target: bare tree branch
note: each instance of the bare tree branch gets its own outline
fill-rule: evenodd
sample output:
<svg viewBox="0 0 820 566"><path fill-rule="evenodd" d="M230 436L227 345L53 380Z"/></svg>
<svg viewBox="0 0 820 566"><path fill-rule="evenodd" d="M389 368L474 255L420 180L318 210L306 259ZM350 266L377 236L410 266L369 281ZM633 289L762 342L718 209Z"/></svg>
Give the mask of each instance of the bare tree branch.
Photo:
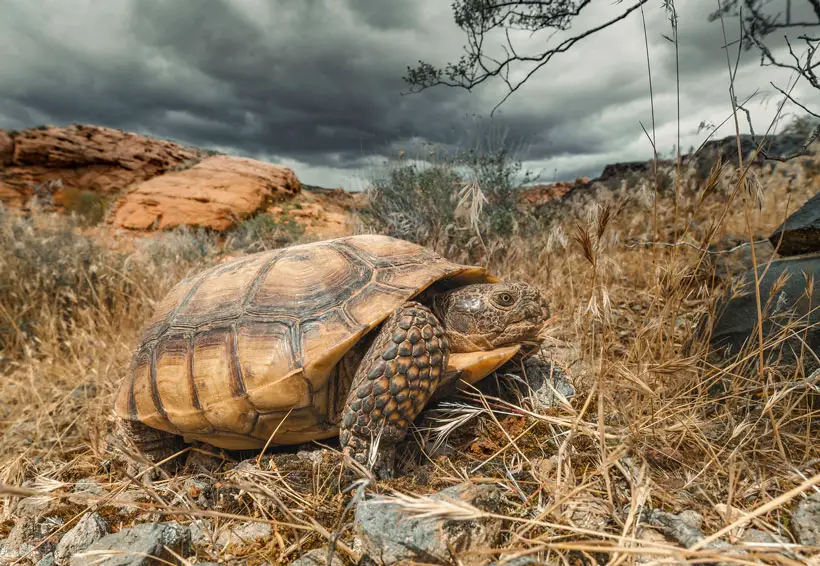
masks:
<svg viewBox="0 0 820 566"><path fill-rule="evenodd" d="M740 23L741 38L739 42L744 50L758 50L762 67L772 66L792 71L798 79L803 78L814 88L820 90L820 82L815 71L820 64L815 58L820 40L820 0L803 0L811 9L811 14L805 14L799 19L794 17L792 0L724 0L718 9L709 16L710 21L723 18L728 15L736 16ZM785 156L774 156L761 149L760 155L765 159L784 162L807 153L808 147L820 137L820 121L813 126L799 149ZM772 83L772 87L784 96L784 103L788 101L805 111L806 115L796 121L797 127L802 129L811 118L820 119L819 115L809 109L791 94L796 82L785 90ZM745 113L754 144L759 145L753 126L749 110L738 103L737 108ZM766 41L770 38L782 39L789 53L785 56ZM793 44L795 39L804 42L804 52L799 54ZM804 33L790 39L786 32L803 29Z"/></svg>
<svg viewBox="0 0 820 566"><path fill-rule="evenodd" d="M509 34L510 30L537 32L552 29L556 32L569 30L574 19L591 4L593 0L517 0L513 1L491 0L457 0L453 5L455 22L467 35L466 53L455 63L448 63L441 68L420 60L416 68L408 67L404 80L409 85L409 93L416 93L435 86L461 87L469 91L492 78L499 77L506 84L508 92L493 109L493 113L513 94L517 91L555 56L568 51L580 41L623 20L649 0L636 0L625 11L603 23L564 40L556 46L528 55L516 48ZM501 46L506 55L502 60L489 57L485 49L485 37L494 30L505 30L506 45ZM510 80L511 68L518 63L533 65L521 80Z"/></svg>

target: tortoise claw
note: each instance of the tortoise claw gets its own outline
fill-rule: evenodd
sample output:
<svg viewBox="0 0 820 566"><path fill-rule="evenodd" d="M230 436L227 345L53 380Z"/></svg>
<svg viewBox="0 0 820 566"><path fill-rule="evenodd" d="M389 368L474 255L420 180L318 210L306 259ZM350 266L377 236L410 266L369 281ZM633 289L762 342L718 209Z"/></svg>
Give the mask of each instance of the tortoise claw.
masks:
<svg viewBox="0 0 820 566"><path fill-rule="evenodd" d="M355 463L351 467L355 469L360 467L372 473L379 480L395 478L395 464L396 446L383 444L374 447L374 443L354 435L346 435L343 439L343 453ZM375 453L370 453L375 447Z"/></svg>

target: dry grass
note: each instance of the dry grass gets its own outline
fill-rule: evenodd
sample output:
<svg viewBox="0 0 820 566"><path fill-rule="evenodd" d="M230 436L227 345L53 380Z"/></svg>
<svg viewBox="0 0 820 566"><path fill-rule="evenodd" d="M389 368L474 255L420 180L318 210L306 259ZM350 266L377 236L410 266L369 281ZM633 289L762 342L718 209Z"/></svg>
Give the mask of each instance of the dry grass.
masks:
<svg viewBox="0 0 820 566"><path fill-rule="evenodd" d="M41 214L25 220L7 213L0 216L0 271L3 355L0 482L40 499L68 530L87 508L97 508L117 529L136 520L175 519L200 522L206 541L197 547L200 557L241 556L250 562L287 561L331 539L352 558L352 505L363 489L391 494L409 512L462 520L488 515L463 503L433 503L422 495L462 481L490 482L500 486L511 503L495 516L508 520L505 547L494 552L507 555L530 554L553 560L572 556L630 564L638 554L648 561L700 560L726 555L726 548L692 548L644 540L640 524L645 509L696 510L704 515L704 533L719 533L727 541L750 525L789 538L789 508L818 481L817 418L806 394L782 368L768 366L752 374L704 365L702 352L682 353L699 316L708 311L720 287L710 278L709 264L697 250L727 233L767 233L815 189L811 183L789 189L774 176L762 175L762 208L748 199L726 203L735 185L721 182L716 170L711 181L679 195L679 240L693 246L627 246L632 242L650 242L656 220L662 241L673 242L675 208L669 198L658 203L656 216L645 186L598 194L596 206L569 202L560 221L534 238L487 242L490 267L500 275L534 281L549 295L556 315L551 335L575 346L577 396L569 406L544 415L488 394L475 394L433 412L413 432L402 460L404 476L380 485L348 489L340 477L341 461L334 446L312 458L287 450L258 460L259 465L196 467L219 459L200 452L179 475L151 483L127 478L119 468L107 466L102 442L117 381L123 376L141 324L157 299L190 270L209 265L219 257L217 244L205 237L183 232L151 240L131 255L116 254L79 235L65 218ZM231 527L249 520L270 523L274 535L252 544L239 545L223 536ZM93 495L71 495L76 481L94 477L104 490ZM9 495L3 500L1 529L9 530L19 509ZM748 549L733 561L776 560L760 549ZM719 378L729 384L718 398L707 394L708 382ZM450 449L450 457L435 454L432 447Z"/></svg>
<svg viewBox="0 0 820 566"><path fill-rule="evenodd" d="M124 374L141 326L158 299L188 272L219 260L221 247L209 237L181 231L150 240L129 256L111 251L79 233L64 217L36 213L27 220L8 213L0 214L0 431L0 479L5 495L0 508L0 539L22 514L21 504L65 521L54 526L54 536L71 528L85 511L96 508L116 529L140 521L175 519L199 524L198 558L288 562L306 550L332 542L352 561L358 556L352 544L352 510L365 491L387 494L410 514L464 520L490 517L506 520L505 543L493 556L531 555L558 563L582 560L615 564L704 562L718 558L735 563L799 563L801 550L789 545L782 555L736 543L743 529L754 526L793 541L788 518L796 500L819 487L818 413L807 387L794 386L804 378L783 367L745 364L758 356L754 349L726 368L713 367L699 346L686 350L698 319L709 312L726 283L716 280L710 256L699 251L728 234L754 239L778 226L786 215L817 191L796 163L746 170L718 164L704 181L692 182L696 172L684 169L676 178L675 191L660 191L648 180L570 197L540 232L485 239L476 218L486 206L479 183L453 187L451 202L467 216L462 227L469 239L436 239L432 244L453 260L468 261L475 252L453 242L479 242L481 257L497 275L536 283L551 300L554 318L550 336L570 346L564 356L578 391L570 405L543 414L494 392L493 384L427 413L412 431L399 463L403 476L380 484L345 481L336 444L307 447L314 453L283 450L268 456L229 454L194 445L185 470L159 481L130 477L110 461L103 442L116 385ZM688 549L646 537L644 523L649 509L701 512L707 536ZM461 502L434 502L423 495L464 481L496 484L507 495L507 507L491 514ZM246 545L226 535L232 528L249 521L271 524L272 535ZM95 479L101 489L74 494L78 480ZM709 394L711 383L721 381L723 393ZM719 536L728 546L712 546Z"/></svg>

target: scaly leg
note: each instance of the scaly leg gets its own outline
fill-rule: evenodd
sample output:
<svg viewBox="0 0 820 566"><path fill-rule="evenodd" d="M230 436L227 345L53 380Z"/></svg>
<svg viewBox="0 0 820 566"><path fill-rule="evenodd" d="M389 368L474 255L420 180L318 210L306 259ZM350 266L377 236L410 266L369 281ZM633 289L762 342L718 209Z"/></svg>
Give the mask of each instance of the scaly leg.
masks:
<svg viewBox="0 0 820 566"><path fill-rule="evenodd" d="M393 476L396 444L404 439L410 425L423 409L438 386L447 364L449 351L441 324L431 311L419 303L408 302L391 315L385 322L359 365L346 401L341 423L340 440L344 452L366 467L370 461L377 477L384 478Z"/></svg>
<svg viewBox="0 0 820 566"><path fill-rule="evenodd" d="M183 448L185 444L182 437L149 427L139 422L127 420L117 417L114 429L109 437L108 448L114 458L125 465L127 473L135 475L147 469L149 465L144 462L137 462L121 453L116 449L118 444L134 455L140 455L145 458L150 465L156 464L168 458ZM176 469L180 464L172 459L161 467L165 470L170 471ZM160 476L160 471L156 469L150 474L153 479Z"/></svg>

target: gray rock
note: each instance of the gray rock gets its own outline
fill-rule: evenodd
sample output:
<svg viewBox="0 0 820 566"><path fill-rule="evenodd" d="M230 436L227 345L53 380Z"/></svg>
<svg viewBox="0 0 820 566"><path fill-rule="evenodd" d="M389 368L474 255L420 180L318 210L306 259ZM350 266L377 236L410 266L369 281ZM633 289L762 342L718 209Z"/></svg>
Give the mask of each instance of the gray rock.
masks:
<svg viewBox="0 0 820 566"><path fill-rule="evenodd" d="M687 510L679 514L674 514L654 509L646 509L643 519L647 524L660 529L668 536L674 539L686 548L690 548L705 538L700 529L702 525L702 516L696 512ZM707 544L707 548L724 547L728 544L721 540L717 540Z"/></svg>
<svg viewBox="0 0 820 566"><path fill-rule="evenodd" d="M53 551L55 544L48 539L54 531L64 522L60 519L53 518L45 519L37 519L30 517L15 517L16 521L7 539L0 543L0 563L14 562L24 557L33 562L37 561Z"/></svg>
<svg viewBox="0 0 820 566"><path fill-rule="evenodd" d="M71 558L71 566L147 566L159 563L149 557L155 557L173 564L179 563L175 557L165 550L166 546L179 555L185 557L190 553L191 535L188 528L175 522L143 524L104 536L88 547L85 551L85 555L76 555ZM111 553L105 558L107 552Z"/></svg>
<svg viewBox="0 0 820 566"><path fill-rule="evenodd" d="M779 255L790 256L811 253L820 252L820 192L804 204L770 235L769 239L773 246L777 245L780 240Z"/></svg>
<svg viewBox="0 0 820 566"><path fill-rule="evenodd" d="M766 263L774 254L774 247L761 236L754 236L754 242L755 262L752 261L752 247L747 236L727 235L717 242L709 246L709 251L718 253L711 253L706 256L707 262L714 267L716 279L734 279L753 267L756 261L758 266Z"/></svg>
<svg viewBox="0 0 820 566"><path fill-rule="evenodd" d="M451 563L454 559L449 548L455 552L461 564L465 566L485 565L490 561L488 556L477 554L461 554L467 551L493 548L499 543L504 522L495 519L457 520L434 518L416 518L401 511L400 507L370 499L358 504L355 514L355 529L361 549L374 563L386 565L405 560L438 563ZM453 499L466 502L484 511L498 511L503 501L502 495L496 487L489 485L460 484L432 495L431 499L438 501Z"/></svg>
<svg viewBox="0 0 820 566"><path fill-rule="evenodd" d="M248 544L262 540L272 535L272 528L270 524L257 522L246 522L231 528L223 532L218 536L217 543L218 546L224 546L228 544Z"/></svg>
<svg viewBox="0 0 820 566"><path fill-rule="evenodd" d="M39 560L36 564L36 566L55 566L55 560L54 553L48 553Z"/></svg>
<svg viewBox="0 0 820 566"><path fill-rule="evenodd" d="M801 545L820 547L820 493L816 493L811 496L800 501L791 517L791 521L795 536Z"/></svg>
<svg viewBox="0 0 820 566"><path fill-rule="evenodd" d="M86 513L78 522L75 526L64 535L58 544L54 553L54 557L57 563L61 564L70 559L73 554L83 551L92 544L106 535L109 527L107 522L97 513Z"/></svg>
<svg viewBox="0 0 820 566"><path fill-rule="evenodd" d="M314 549L304 554L292 562L291 561L291 566L344 566L344 562L336 552L332 552L330 561L328 561L328 548L324 548Z"/></svg>
<svg viewBox="0 0 820 566"><path fill-rule="evenodd" d="M530 399L536 409L541 410L562 406L568 400L575 395L575 390L564 370L554 362L535 354L524 361L524 366L526 373L526 387L523 392L526 398Z"/></svg>
<svg viewBox="0 0 820 566"><path fill-rule="evenodd" d="M765 265L759 267L761 305L769 305L764 313L763 328L764 341L768 344L763 353L767 362L782 365L793 365L796 361L795 353L801 353L803 333L806 339L806 347L820 352L820 311L811 307L820 303L820 284L814 284L812 296L806 297L806 276L813 276L815 282L820 282L820 255L803 257L779 259L772 262L764 275ZM757 312L753 273L750 269L740 279L741 287L734 296L725 295L718 304L709 344L711 362L718 363L732 360L748 344L758 345L756 332ZM772 346L767 338L772 338L789 323L796 332L794 337ZM704 339L709 326L709 319L703 318L695 334L695 341L700 342ZM812 355L803 355L805 376L817 368ZM782 286L774 285L783 274L789 277Z"/></svg>
<svg viewBox="0 0 820 566"><path fill-rule="evenodd" d="M789 542L784 538L776 535L772 535L767 532L757 529L752 528L745 530L741 538L742 541L748 543L782 544L786 544Z"/></svg>

